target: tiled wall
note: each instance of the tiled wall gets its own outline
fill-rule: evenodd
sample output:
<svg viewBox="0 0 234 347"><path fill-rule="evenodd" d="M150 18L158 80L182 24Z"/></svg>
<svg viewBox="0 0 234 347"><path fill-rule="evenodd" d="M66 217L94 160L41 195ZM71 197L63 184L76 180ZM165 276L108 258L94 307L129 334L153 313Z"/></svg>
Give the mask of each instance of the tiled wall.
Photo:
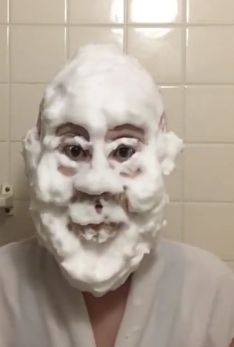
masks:
<svg viewBox="0 0 234 347"><path fill-rule="evenodd" d="M185 139L187 146L179 161L178 167L174 174L168 181L168 185L172 201L167 211L168 217L167 235L171 237L203 247L215 253L234 265L234 4L232 0L126 0L0 0L0 175L0 183L9 181L14 185L15 195L15 213L13 217L0 216L0 244L31 234L32 227L27 210L27 190L23 174L23 167L20 152L20 141L24 133L34 122L37 115L38 105L43 88L53 75L76 50L81 45L92 42L111 42L120 46L126 51L138 57L152 73L160 85L165 100L169 126Z"/></svg>

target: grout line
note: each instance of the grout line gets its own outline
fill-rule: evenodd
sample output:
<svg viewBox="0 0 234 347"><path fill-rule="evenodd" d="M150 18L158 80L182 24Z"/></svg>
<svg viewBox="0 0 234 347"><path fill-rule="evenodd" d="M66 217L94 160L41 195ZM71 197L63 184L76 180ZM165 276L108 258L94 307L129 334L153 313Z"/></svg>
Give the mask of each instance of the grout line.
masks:
<svg viewBox="0 0 234 347"><path fill-rule="evenodd" d="M220 147L229 146L229 147L234 145L234 141L232 142L192 142L186 141L184 142L185 146L185 150L187 146L189 148L202 146L213 147L215 146Z"/></svg>
<svg viewBox="0 0 234 347"><path fill-rule="evenodd" d="M10 17L10 0L7 0L7 22L9 25Z"/></svg>
<svg viewBox="0 0 234 347"><path fill-rule="evenodd" d="M68 0L64 0L65 11L64 16L65 25L68 25Z"/></svg>
<svg viewBox="0 0 234 347"><path fill-rule="evenodd" d="M70 46L69 36L70 32L69 28L70 26L69 22L70 24L70 10L69 12L70 6L70 0L65 0L66 14L66 30L65 28L66 32L66 60L70 59L69 58Z"/></svg>
<svg viewBox="0 0 234 347"><path fill-rule="evenodd" d="M68 59L68 28L65 24L64 29L64 45L65 47L64 46L65 50L65 63Z"/></svg>
<svg viewBox="0 0 234 347"><path fill-rule="evenodd" d="M186 200L182 201L172 201L178 203L183 203L185 205L198 204L202 205L203 204L218 205L216 204L225 205L229 205L234 206L234 202L232 199L232 201L216 200L218 201L212 200Z"/></svg>
<svg viewBox="0 0 234 347"><path fill-rule="evenodd" d="M188 1L190 0L184 0L185 4L184 2L185 8L185 21L186 25L189 25L189 14L190 10Z"/></svg>
<svg viewBox="0 0 234 347"><path fill-rule="evenodd" d="M217 200L184 200L183 203L185 205L195 204L206 205L227 205L234 206L234 201Z"/></svg>
<svg viewBox="0 0 234 347"><path fill-rule="evenodd" d="M124 36L123 45L123 50L126 54L128 51L128 0L123 0L124 2L124 23L123 32Z"/></svg>
<svg viewBox="0 0 234 347"><path fill-rule="evenodd" d="M64 29L64 37L65 53L65 62L67 61L68 57L68 25L67 27L68 21L68 0L64 0L65 11L64 12L64 22L65 20Z"/></svg>
<svg viewBox="0 0 234 347"><path fill-rule="evenodd" d="M158 83L159 88L166 88L175 87L173 88L180 87L202 87L227 87L234 87L234 80L233 83L191 83L193 82L184 84L183 82L173 83ZM21 84L46 84L49 82L47 81L12 81L12 84L18 85ZM0 85L8 84L8 82L6 81L2 81L1 80Z"/></svg>
<svg viewBox="0 0 234 347"><path fill-rule="evenodd" d="M119 28L123 27L123 24L121 23L86 23L78 24L80 23L74 24L70 24L69 21L69 15L67 14L68 19L67 22L63 23L62 22L60 23L11 23L12 26L23 26L28 27L32 26L39 27L46 27L44 26L51 27L63 27L64 25L68 25L72 27L112 27ZM3 24L5 23L0 23Z"/></svg>
<svg viewBox="0 0 234 347"><path fill-rule="evenodd" d="M186 200L180 199L182 200L177 200L171 199L170 202L170 204L219 204L230 205L234 205L234 201L216 200L218 201L212 200ZM168 191L168 193L170 197L170 193Z"/></svg>
<svg viewBox="0 0 234 347"><path fill-rule="evenodd" d="M183 25L182 28L182 74L183 96L183 99L182 104L183 102L182 115L182 130L183 138L185 138L185 123L186 111L185 113L186 107L185 89L186 75L186 66L187 62L186 51L187 50L186 43L186 25ZM182 160L181 181L182 179L181 185L182 193L181 191L182 196L182 200L184 203L185 196L185 184L184 186L185 179L184 160L184 156L182 156ZM181 229L181 236L182 242L185 238L185 217L184 219L185 213L184 204L183 202L181 205L182 214ZM186 11L187 5L186 0L183 0L183 12L184 10L183 17L185 24L186 22Z"/></svg>
<svg viewBox="0 0 234 347"><path fill-rule="evenodd" d="M9 178L8 176L9 183L13 185L12 168L12 153L11 149L12 123L12 58L11 40L12 36L12 30L10 25L11 21L11 5L10 0L8 2L8 14L9 18L8 37L8 55L9 53L8 60L8 66L9 78L8 76L9 84L9 89L8 87L9 96L8 121L8 127L9 125L8 134L8 151L9 159L8 168L8 172Z"/></svg>
<svg viewBox="0 0 234 347"><path fill-rule="evenodd" d="M131 27L148 28L169 28L167 27L173 28L184 27L184 23L183 22L179 23L159 23L155 22L149 23L135 23L126 21L127 25ZM125 25L122 23L68 23L70 22L66 23L70 26L87 27L122 27ZM14 26L64 26L64 23L60 22L56 23L44 22L46 23L24 22L26 23L20 22L11 22L9 19L9 23L7 22L3 22L0 24L10 24ZM234 27L234 23L188 23L187 22L186 27L215 27L215 28L220 26L225 27ZM125 0L126 5L127 4L127 0ZM128 12L128 10L124 12Z"/></svg>

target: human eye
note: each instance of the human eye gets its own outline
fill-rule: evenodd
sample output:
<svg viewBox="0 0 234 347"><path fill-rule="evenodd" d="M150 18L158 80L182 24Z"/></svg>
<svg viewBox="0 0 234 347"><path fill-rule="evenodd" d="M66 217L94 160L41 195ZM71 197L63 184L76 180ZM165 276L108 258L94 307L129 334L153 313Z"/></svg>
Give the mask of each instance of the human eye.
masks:
<svg viewBox="0 0 234 347"><path fill-rule="evenodd" d="M89 151L88 150L84 150L81 145L76 144L74 145L66 145L62 147L61 152L64 154L69 158L74 161L79 161L88 159L89 155Z"/></svg>
<svg viewBox="0 0 234 347"><path fill-rule="evenodd" d="M121 143L111 154L111 158L112 158L120 162L123 162L129 159L136 151L137 150L133 147L128 145L122 144Z"/></svg>

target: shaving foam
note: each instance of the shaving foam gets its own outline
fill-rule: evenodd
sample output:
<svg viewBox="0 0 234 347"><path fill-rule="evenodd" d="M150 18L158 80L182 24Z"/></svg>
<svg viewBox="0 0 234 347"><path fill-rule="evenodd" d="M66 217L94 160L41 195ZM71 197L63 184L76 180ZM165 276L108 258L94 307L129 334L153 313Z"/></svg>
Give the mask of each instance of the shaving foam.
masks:
<svg viewBox="0 0 234 347"><path fill-rule="evenodd" d="M55 77L45 90L41 105L38 126L30 129L23 141L23 150L31 194L31 203L30 207L38 236L43 245L53 254L67 280L76 288L100 296L119 287L138 267L142 260L156 245L159 231L164 223L163 211L168 199L164 184L164 175L168 175L174 169L176 156L182 147L182 141L173 133L160 128L160 120L164 111L161 96L153 79L135 58L123 54L118 48L108 45L89 45L81 48L77 54ZM144 134L144 139L123 136L111 139L107 138L108 131L122 125L131 125L141 129ZM116 160L116 151L120 145L131 147L131 156L123 161ZM58 129L65 125L82 127L84 134L58 134ZM81 156L81 160L75 160L71 151L73 145Z"/></svg>

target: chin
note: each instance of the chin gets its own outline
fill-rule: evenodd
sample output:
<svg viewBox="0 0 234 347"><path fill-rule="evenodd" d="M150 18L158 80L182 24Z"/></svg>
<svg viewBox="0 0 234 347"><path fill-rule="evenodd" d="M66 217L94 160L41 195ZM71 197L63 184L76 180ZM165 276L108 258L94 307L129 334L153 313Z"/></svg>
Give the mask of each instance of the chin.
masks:
<svg viewBox="0 0 234 347"><path fill-rule="evenodd" d="M40 241L55 258L66 280L74 287L82 291L90 292L95 296L101 296L120 287L126 280L139 266L145 255L150 253L151 249L156 247L158 231L155 223L162 219L161 211L157 213L157 219L153 213L150 221L147 215L147 224L141 219L142 226L139 223L139 219L134 218L127 223L104 242L100 243L93 240L87 240L80 234L74 233L68 226L69 217L65 214L59 216L53 211L46 210L45 212L39 212L34 210L34 221Z"/></svg>

